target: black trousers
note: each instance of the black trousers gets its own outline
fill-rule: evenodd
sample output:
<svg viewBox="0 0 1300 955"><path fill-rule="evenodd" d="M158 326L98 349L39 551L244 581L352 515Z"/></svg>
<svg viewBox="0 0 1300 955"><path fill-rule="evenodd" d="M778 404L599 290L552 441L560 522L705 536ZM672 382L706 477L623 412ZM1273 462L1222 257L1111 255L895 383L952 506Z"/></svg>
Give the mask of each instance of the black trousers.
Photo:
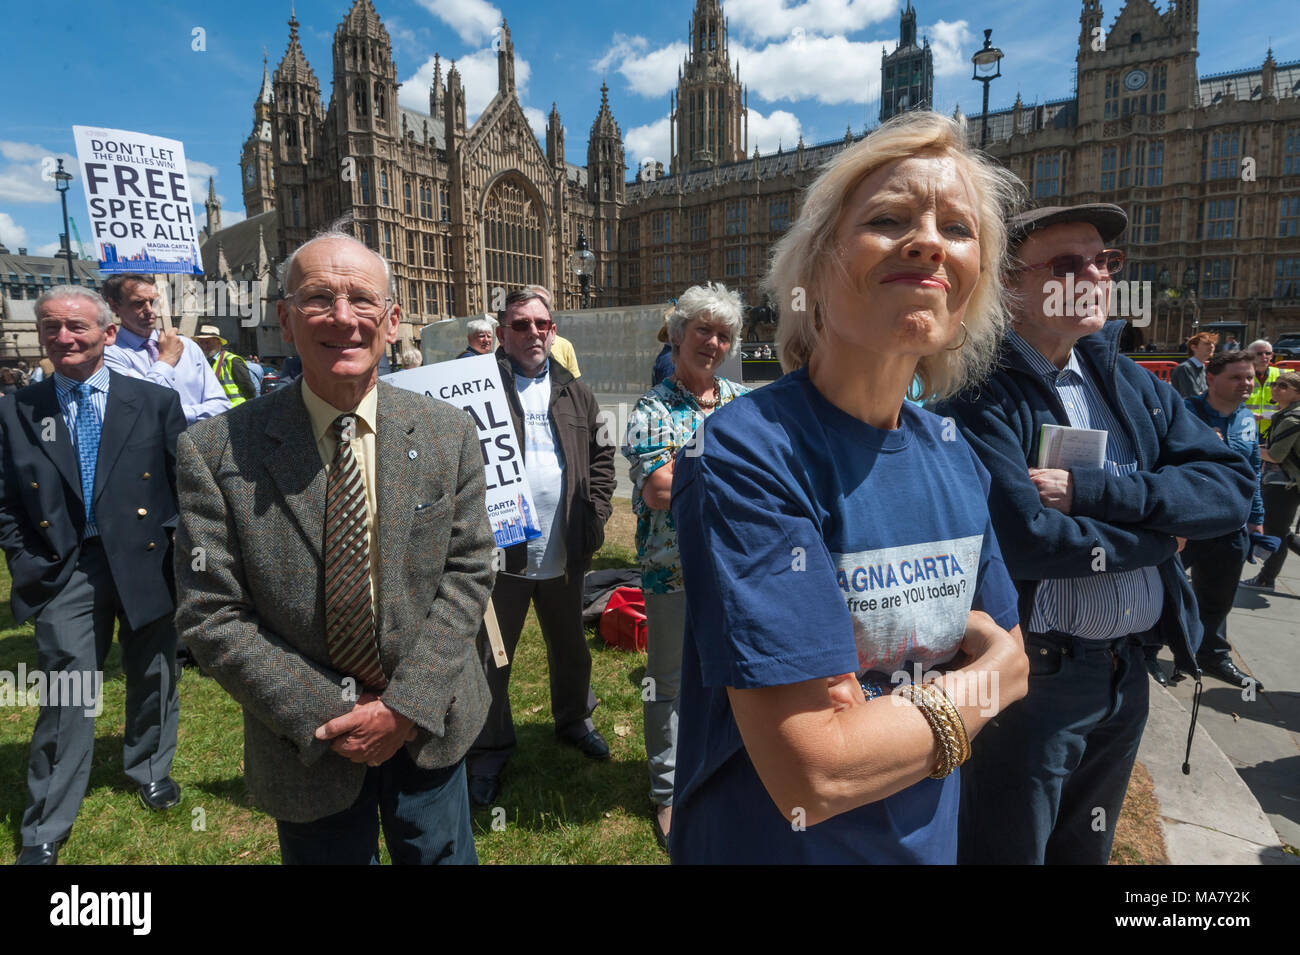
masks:
<svg viewBox="0 0 1300 955"><path fill-rule="evenodd" d="M512 663L498 669L484 632L480 634L480 651L492 698L487 719L467 758L468 775L499 775L517 745L509 699L509 682L515 652L530 603L535 607L547 652L550 681L551 709L557 736L579 740L595 728L590 717L597 704L590 684L591 658L582 621L583 575L579 573L543 580L498 574L492 598L506 651Z"/></svg>
<svg viewBox="0 0 1300 955"><path fill-rule="evenodd" d="M1293 525L1297 512L1300 508L1300 489L1290 489L1281 485L1264 485L1261 490L1265 510L1264 529L1265 534L1277 537L1283 542L1279 549L1264 562L1258 575L1263 583L1273 583L1285 562L1288 551L1285 540Z"/></svg>
<svg viewBox="0 0 1300 955"><path fill-rule="evenodd" d="M1196 655L1201 663L1230 658L1231 647L1226 636L1226 621L1232 606L1250 544L1248 532L1244 528L1209 540L1189 541L1182 553L1183 564L1190 569L1193 589L1198 605L1199 618L1203 628L1202 641Z"/></svg>

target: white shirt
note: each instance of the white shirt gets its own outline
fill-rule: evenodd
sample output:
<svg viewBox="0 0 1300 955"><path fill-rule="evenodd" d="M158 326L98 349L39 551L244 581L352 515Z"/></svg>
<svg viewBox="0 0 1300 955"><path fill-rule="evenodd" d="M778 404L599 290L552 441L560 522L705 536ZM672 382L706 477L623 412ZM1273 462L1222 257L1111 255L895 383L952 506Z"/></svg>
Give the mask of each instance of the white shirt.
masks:
<svg viewBox="0 0 1300 955"><path fill-rule="evenodd" d="M104 365L121 374L149 381L177 392L188 425L229 410L231 404L201 348L190 338L182 337L183 353L175 367L160 359L155 361L149 357L144 339L124 327L119 327L116 342L104 349ZM155 329L148 339L157 342L159 333Z"/></svg>
<svg viewBox="0 0 1300 955"><path fill-rule="evenodd" d="M550 413L551 382L548 363L539 377L534 379L515 373L515 381L524 415L523 425L525 467L542 536L527 542L527 566L522 576L538 579L548 579L564 575L566 566L563 453L556 436Z"/></svg>

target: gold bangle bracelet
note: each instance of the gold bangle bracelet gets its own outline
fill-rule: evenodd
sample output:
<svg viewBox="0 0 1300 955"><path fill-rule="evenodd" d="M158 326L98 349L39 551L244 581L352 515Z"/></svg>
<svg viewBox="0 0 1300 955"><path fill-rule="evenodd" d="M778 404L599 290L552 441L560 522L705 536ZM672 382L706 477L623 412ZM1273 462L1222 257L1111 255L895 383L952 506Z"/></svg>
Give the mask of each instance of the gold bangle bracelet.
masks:
<svg viewBox="0 0 1300 955"><path fill-rule="evenodd" d="M927 721L939 745L940 761L934 770L929 774L930 778L943 778L951 774L959 763L961 747L957 734L951 724L950 716L942 711L942 705L936 701L928 685L907 684L899 688L898 693L918 708Z"/></svg>
<svg viewBox="0 0 1300 955"><path fill-rule="evenodd" d="M932 697L947 716L947 721L955 734L958 745L958 756L956 765L960 765L969 759L971 751L969 737L960 711L953 702L940 682L935 681L925 685L932 688Z"/></svg>

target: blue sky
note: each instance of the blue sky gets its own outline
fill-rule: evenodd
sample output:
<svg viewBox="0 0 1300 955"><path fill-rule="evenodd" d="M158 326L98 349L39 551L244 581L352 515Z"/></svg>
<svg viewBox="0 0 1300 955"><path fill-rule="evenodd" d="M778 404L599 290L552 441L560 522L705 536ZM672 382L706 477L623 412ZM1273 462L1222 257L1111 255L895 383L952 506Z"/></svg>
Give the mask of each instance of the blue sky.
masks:
<svg viewBox="0 0 1300 955"><path fill-rule="evenodd" d="M238 158L252 125L252 104L260 84L264 46L273 70L287 48L289 5L248 0L140 2L125 7L88 0L67 0L60 4L11 4L5 13L11 41L0 64L0 83L7 92L0 107L0 242L48 255L56 248L62 218L53 183L40 177L43 157L60 156L73 168L72 125L95 125L141 131L184 141L201 224L207 176L214 176L226 226L243 217ZM554 100L566 125L568 161L585 164L587 132L599 106L601 79L608 79L611 108L625 135L629 168L646 155L667 161L669 95L685 52L693 0L653 0L647 3L492 0L373 0L391 36L402 104L426 109L433 54L459 62L472 120L497 91L493 31L504 14L512 32L521 102L538 132ZM877 117L880 49L895 47L901 2L889 0L723 0L730 23L731 54L749 88L751 150L840 138L848 124L858 133ZM1070 96L1081 5L1073 0L1005 2L925 0L916 4L919 33L929 36L936 57L935 108L949 114L958 103L967 114L979 112L980 86L971 80L969 58L989 26L1004 53L1003 76L992 87L990 108L1010 106L1018 91L1026 103ZM1271 43L1279 62L1300 59L1300 26L1293 0L1219 1L1200 4L1199 71L1204 74L1256 66ZM352 0L300 0L295 6L305 53L329 100L332 37ZM69 194L69 213L85 226L85 200L77 181ZM1102 0L1108 28L1124 4ZM202 28L202 50L196 50L195 29Z"/></svg>

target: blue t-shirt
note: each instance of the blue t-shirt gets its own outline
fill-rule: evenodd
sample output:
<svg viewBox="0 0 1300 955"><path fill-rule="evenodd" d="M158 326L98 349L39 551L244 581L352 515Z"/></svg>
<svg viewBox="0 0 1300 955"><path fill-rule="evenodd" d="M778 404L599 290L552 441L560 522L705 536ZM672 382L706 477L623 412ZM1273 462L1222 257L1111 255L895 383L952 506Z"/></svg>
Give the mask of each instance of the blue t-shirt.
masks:
<svg viewBox="0 0 1300 955"><path fill-rule="evenodd" d="M857 671L887 685L895 672L943 668L956 654L971 610L983 610L1007 630L1018 624L1016 593L1003 563L987 510L989 476L951 422L905 403L897 431L875 429L827 402L801 369L718 410L702 425L701 454L678 458L671 505L677 527L687 599L671 841L674 863L955 863L959 772L941 780L925 779L901 792L799 831L772 801L747 756L725 690L785 685Z"/></svg>

